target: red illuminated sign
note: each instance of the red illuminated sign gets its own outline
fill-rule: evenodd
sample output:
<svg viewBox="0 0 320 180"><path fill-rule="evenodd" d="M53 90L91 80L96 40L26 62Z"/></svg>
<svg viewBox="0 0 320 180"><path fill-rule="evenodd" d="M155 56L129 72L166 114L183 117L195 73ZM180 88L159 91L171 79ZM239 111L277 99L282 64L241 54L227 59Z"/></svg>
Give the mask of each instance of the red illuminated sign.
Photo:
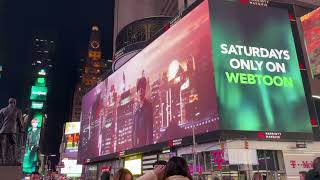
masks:
<svg viewBox="0 0 320 180"><path fill-rule="evenodd" d="M176 140L172 140L168 141L168 147L173 147L178 146L182 144L182 139L174 139Z"/></svg>
<svg viewBox="0 0 320 180"><path fill-rule="evenodd" d="M260 139L281 139L281 135L283 135L279 132L258 132L257 137Z"/></svg>
<svg viewBox="0 0 320 180"><path fill-rule="evenodd" d="M105 166L101 167L101 172L110 172L112 168L111 166Z"/></svg>
<svg viewBox="0 0 320 180"><path fill-rule="evenodd" d="M313 162L311 161L304 160L306 161L304 161L290 160L290 164L291 168L298 168L298 167L307 169L311 169L313 164Z"/></svg>
<svg viewBox="0 0 320 180"><path fill-rule="evenodd" d="M213 151L211 152L212 156L213 163L217 166L216 169L217 170L222 170L222 163L225 163L224 152L225 151L219 150L215 150L217 151Z"/></svg>

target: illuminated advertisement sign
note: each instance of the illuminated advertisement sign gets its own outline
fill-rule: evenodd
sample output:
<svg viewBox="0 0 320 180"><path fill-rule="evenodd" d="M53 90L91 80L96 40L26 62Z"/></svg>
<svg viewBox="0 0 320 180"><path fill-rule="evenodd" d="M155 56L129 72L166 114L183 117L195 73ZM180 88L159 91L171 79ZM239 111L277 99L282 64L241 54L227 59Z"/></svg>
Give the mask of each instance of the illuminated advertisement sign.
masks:
<svg viewBox="0 0 320 180"><path fill-rule="evenodd" d="M308 57L310 63L311 69L313 76L318 75L320 75L320 52L319 54L320 48L320 8L319 8L302 17L301 18L305 43L307 51Z"/></svg>
<svg viewBox="0 0 320 180"><path fill-rule="evenodd" d="M80 126L80 122L67 122L65 126L65 132L64 157L71 158L75 158L77 157L78 147L79 138Z"/></svg>
<svg viewBox="0 0 320 180"><path fill-rule="evenodd" d="M64 164L64 168L61 168L61 174L66 174L68 178L69 177L80 177L82 172L82 165L77 164L77 160L73 160L63 159L62 161Z"/></svg>
<svg viewBox="0 0 320 180"><path fill-rule="evenodd" d="M80 132L80 122L67 122L65 126L65 135L71 134L75 134Z"/></svg>
<svg viewBox="0 0 320 180"><path fill-rule="evenodd" d="M43 69L41 69L38 73L38 75L43 76L47 75L46 74L46 71Z"/></svg>
<svg viewBox="0 0 320 180"><path fill-rule="evenodd" d="M79 148L79 162L85 162L89 158L133 148L166 141L192 135L192 125L196 126L195 133L199 134L218 129L218 114L213 75L210 32L210 24L208 14L208 3L202 3L167 31L106 79L85 95L82 100L82 112Z"/></svg>
<svg viewBox="0 0 320 180"><path fill-rule="evenodd" d="M31 108L32 109L42 109L44 105L44 104L45 103L41 102L32 101Z"/></svg>
<svg viewBox="0 0 320 180"><path fill-rule="evenodd" d="M249 6L233 2L221 1L204 1L110 76L85 95L82 100L82 111L78 161L83 162L90 158L167 141L173 146L183 142L178 139L192 135L193 126L196 135L219 130L278 132L299 132L310 133L311 129L302 82L300 75L296 52L287 11L283 9Z"/></svg>
<svg viewBox="0 0 320 180"><path fill-rule="evenodd" d="M292 32L287 10L278 8L272 8L254 7L226 1L218 1L210 0L210 14L213 54L214 72L219 109L220 119L220 128L224 130L257 131L300 132L311 133L311 128L303 84L301 76Z"/></svg>
<svg viewBox="0 0 320 180"><path fill-rule="evenodd" d="M77 134L67 134L66 137L65 152L68 153L78 152L78 145L79 137L79 133L75 133Z"/></svg>
<svg viewBox="0 0 320 180"><path fill-rule="evenodd" d="M134 175L139 175L141 174L142 166L142 161L141 156L137 155L138 156L134 156L126 158L124 162L124 167L129 170L130 170L130 172Z"/></svg>
<svg viewBox="0 0 320 180"><path fill-rule="evenodd" d="M28 129L27 136L25 153L23 159L23 172L27 174L31 174L31 173L36 171L37 169L38 160L40 159L40 152L39 143L43 118L42 114L38 112L36 112L32 120L31 121L31 125Z"/></svg>
<svg viewBox="0 0 320 180"><path fill-rule="evenodd" d="M45 86L46 84L46 79L43 77L38 77L36 80L36 84L35 82L36 86Z"/></svg>
<svg viewBox="0 0 320 180"><path fill-rule="evenodd" d="M39 86L32 86L31 90L31 94L30 99L33 100L46 100L47 94L47 87Z"/></svg>

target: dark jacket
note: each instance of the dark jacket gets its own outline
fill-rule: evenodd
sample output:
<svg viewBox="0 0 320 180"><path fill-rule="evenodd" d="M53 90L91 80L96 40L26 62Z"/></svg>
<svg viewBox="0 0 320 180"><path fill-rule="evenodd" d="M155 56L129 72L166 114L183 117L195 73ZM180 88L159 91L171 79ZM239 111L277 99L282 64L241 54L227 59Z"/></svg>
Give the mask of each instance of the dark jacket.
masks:
<svg viewBox="0 0 320 180"><path fill-rule="evenodd" d="M145 100L142 107L137 110L134 115L132 135L133 147L138 147L148 145L153 143L153 110L152 105L149 101Z"/></svg>
<svg viewBox="0 0 320 180"><path fill-rule="evenodd" d="M2 121L0 129L0 134L5 133L17 133L22 130L22 115L21 110L14 106L10 105L8 105L8 106L0 110L0 119L2 119Z"/></svg>
<svg viewBox="0 0 320 180"><path fill-rule="evenodd" d="M306 175L305 180L320 180L320 173L317 171L313 169L309 171L308 171Z"/></svg>

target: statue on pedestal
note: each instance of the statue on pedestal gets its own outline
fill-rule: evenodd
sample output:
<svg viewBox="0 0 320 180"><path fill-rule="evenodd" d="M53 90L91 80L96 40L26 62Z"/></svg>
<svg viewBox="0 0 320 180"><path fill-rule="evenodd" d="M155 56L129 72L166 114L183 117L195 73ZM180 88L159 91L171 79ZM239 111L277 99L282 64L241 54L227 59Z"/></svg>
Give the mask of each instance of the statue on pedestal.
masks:
<svg viewBox="0 0 320 180"><path fill-rule="evenodd" d="M16 107L16 99L12 98L10 98L8 102L9 102L8 106L0 110L0 139L1 155L1 159L3 164L13 163L17 163L17 143L16 136L17 138L17 133L21 132L22 128L22 113L20 109Z"/></svg>

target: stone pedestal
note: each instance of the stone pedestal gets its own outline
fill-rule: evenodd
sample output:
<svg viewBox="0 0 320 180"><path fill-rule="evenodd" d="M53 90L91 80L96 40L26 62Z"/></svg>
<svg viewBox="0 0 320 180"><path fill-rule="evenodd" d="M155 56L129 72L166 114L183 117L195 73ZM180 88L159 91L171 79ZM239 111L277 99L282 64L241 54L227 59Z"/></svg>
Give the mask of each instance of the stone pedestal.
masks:
<svg viewBox="0 0 320 180"><path fill-rule="evenodd" d="M7 180L21 180L23 176L23 174L20 166L0 166L0 175L1 175L0 179Z"/></svg>

